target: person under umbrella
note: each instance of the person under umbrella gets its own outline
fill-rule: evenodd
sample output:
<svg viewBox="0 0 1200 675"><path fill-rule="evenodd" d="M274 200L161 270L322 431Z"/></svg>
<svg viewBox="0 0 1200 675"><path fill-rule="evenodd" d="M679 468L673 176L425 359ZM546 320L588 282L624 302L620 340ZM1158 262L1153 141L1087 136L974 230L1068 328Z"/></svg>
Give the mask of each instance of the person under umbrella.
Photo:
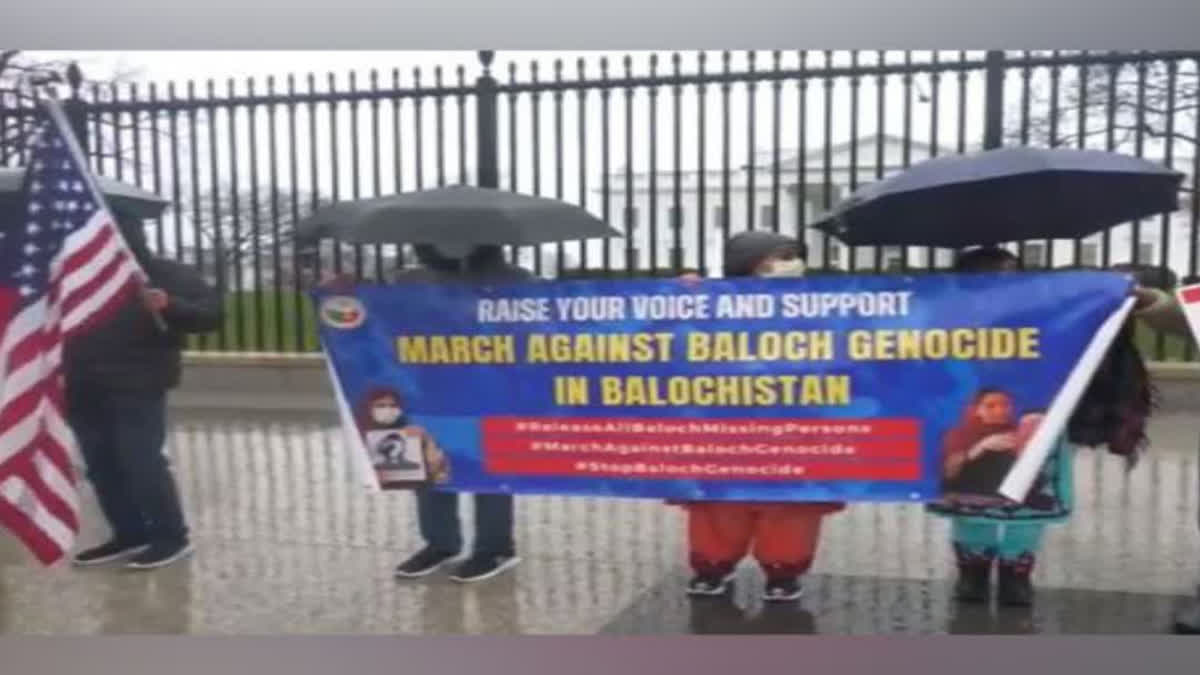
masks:
<svg viewBox="0 0 1200 675"><path fill-rule="evenodd" d="M844 508L841 503L770 503L684 502L683 506L687 511L689 563L694 574L686 589L691 596L718 596L726 593L737 566L750 550L767 576L762 598L768 601L791 601L802 596L801 576L811 568L816 555L823 518ZM735 235L725 246L724 277L802 277L805 272L805 246L795 239L764 231L752 231Z"/></svg>
<svg viewBox="0 0 1200 675"><path fill-rule="evenodd" d="M461 583L480 581L499 575L519 564L514 537L514 497L508 494L475 494L475 534L473 552L451 572L451 578ZM416 492L418 524L425 546L395 568L397 578L420 578L435 572L460 556L464 545L459 512L459 494L425 488ZM533 281L537 278L531 272L506 262L501 246L479 246L472 248L462 257L447 256L434 246L426 244L414 247L421 268L403 271L394 278L397 283L429 282L514 283Z"/></svg>

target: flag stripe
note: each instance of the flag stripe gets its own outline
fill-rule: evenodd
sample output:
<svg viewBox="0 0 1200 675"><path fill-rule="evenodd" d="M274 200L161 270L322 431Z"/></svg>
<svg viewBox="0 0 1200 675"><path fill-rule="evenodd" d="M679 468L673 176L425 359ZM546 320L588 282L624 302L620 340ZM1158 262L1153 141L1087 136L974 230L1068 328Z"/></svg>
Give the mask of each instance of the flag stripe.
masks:
<svg viewBox="0 0 1200 675"><path fill-rule="evenodd" d="M18 511L32 524L60 551L68 551L73 543L74 533L77 528L73 528L56 517L47 509L42 499L23 477L16 473L5 478L0 485L0 497Z"/></svg>
<svg viewBox="0 0 1200 675"><path fill-rule="evenodd" d="M16 507L14 503L9 503L6 492L0 492L0 523L23 543L39 561L45 564L52 564L62 557L64 549L57 541L50 536L32 519L27 514Z"/></svg>

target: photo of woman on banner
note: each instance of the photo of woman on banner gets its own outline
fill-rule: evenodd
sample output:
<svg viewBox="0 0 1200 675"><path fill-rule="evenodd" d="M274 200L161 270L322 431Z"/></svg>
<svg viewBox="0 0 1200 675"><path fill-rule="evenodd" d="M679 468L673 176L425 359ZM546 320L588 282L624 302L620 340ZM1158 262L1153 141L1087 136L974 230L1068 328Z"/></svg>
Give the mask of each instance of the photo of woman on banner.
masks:
<svg viewBox="0 0 1200 675"><path fill-rule="evenodd" d="M1010 502L997 494L999 488L1044 417L1041 411L1030 411L1016 417L1016 407L1011 395L999 389L985 388L974 395L967 406L959 425L948 432L943 443L942 487L943 499L978 505L1003 505ZM1044 468L1023 504L1051 511L1055 509L1053 491L1046 495L1047 476Z"/></svg>
<svg viewBox="0 0 1200 675"><path fill-rule="evenodd" d="M358 417L360 429L381 487L388 489L419 486L431 483L445 483L450 476L446 456L438 447L435 441L425 429L411 424L404 410L401 397L393 391L381 388L370 392L363 398Z"/></svg>
<svg viewBox="0 0 1200 675"><path fill-rule="evenodd" d="M762 598L775 602L796 600L802 596L801 576L809 571L815 558L824 517L845 508L841 503L766 503L688 502L683 504L687 511L689 562L694 574L686 589L691 596L718 596L727 593L736 567L750 551L767 576ZM728 278L745 277L802 277L805 272L805 246L795 239L769 232L751 231L736 235L726 243L724 276Z"/></svg>

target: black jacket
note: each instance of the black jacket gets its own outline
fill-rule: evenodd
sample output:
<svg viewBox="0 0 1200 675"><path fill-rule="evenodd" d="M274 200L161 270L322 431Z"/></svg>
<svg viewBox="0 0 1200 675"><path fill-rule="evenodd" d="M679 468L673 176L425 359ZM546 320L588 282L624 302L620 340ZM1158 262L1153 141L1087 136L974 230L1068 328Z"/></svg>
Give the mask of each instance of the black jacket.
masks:
<svg viewBox="0 0 1200 675"><path fill-rule="evenodd" d="M192 268L172 261L150 259L142 264L150 279L150 285L168 293L168 308L162 313L168 331L161 330L139 296L131 298L107 320L69 342L65 347L66 378L68 389L162 392L175 388L180 383L185 335L211 332L219 329L224 321L222 297Z"/></svg>

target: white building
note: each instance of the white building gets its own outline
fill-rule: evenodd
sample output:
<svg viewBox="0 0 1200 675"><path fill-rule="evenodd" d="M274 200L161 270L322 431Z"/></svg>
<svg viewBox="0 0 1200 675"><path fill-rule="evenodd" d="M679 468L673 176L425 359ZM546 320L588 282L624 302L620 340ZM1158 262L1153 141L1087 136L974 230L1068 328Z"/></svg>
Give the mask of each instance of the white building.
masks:
<svg viewBox="0 0 1200 675"><path fill-rule="evenodd" d="M806 152L802 177L799 157L794 150L779 153L778 192L772 152L760 153L753 169L745 164L730 169L727 186L722 170L680 172L633 173L629 193L624 169L609 175L607 193L599 189L600 204L591 209L601 213L606 193L610 223L629 238L607 242L611 267L625 270L632 253L632 264L638 270L670 269L678 255L684 268L703 268L706 274L720 273L726 218L729 232L778 227L782 233L797 233L803 205L803 223L811 223L856 188L903 169L906 156L914 163L934 155L931 145L891 136L872 136L828 148L819 147ZM1168 219L1166 239L1161 217L1142 221L1137 261L1159 265L1166 241L1167 263L1181 277L1190 274L1193 239L1189 202ZM873 270L876 266L876 248L863 246L852 252L846 247L810 227L805 230L810 266L849 270ZM1022 251L1030 267L1070 265L1076 257L1075 241L1057 241L1048 248L1046 242L1027 242ZM881 269L894 269L903 265L922 269L929 265L929 249L913 247L906 251L898 247L882 249ZM1108 263L1112 264L1133 261L1133 227L1121 226L1110 231ZM1100 234L1083 241L1079 251L1081 265L1100 266L1104 263ZM605 242L588 242L588 266L599 266L603 259ZM941 249L933 251L935 267L949 265L954 252ZM936 155L951 154L957 150L951 145L940 144ZM1191 166L1190 158L1176 159L1176 167L1186 171ZM802 201L799 185L805 185Z"/></svg>

